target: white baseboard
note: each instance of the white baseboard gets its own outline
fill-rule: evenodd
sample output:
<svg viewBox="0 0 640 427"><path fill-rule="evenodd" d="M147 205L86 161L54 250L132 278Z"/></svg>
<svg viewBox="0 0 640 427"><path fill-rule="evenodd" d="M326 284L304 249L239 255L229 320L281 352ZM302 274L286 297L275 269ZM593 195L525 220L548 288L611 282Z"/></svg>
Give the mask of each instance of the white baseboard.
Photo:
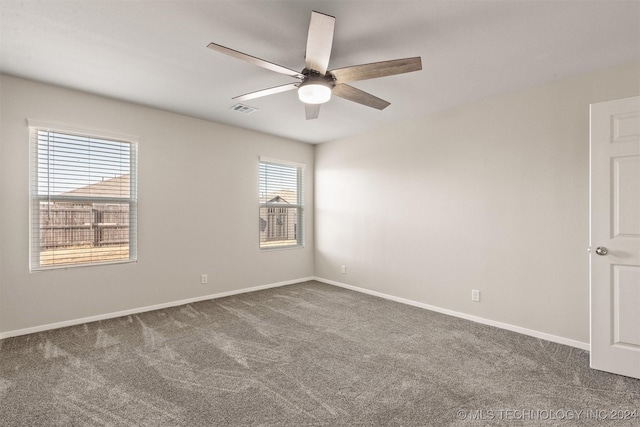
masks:
<svg viewBox="0 0 640 427"><path fill-rule="evenodd" d="M201 301L220 298L245 293L288 285L316 279L313 277L307 277L298 279L257 286L253 287L213 294L148 306L93 316L75 319L32 327L0 333L0 339L2 339L39 332L86 323L120 317L156 310L188 304Z"/></svg>
<svg viewBox="0 0 640 427"><path fill-rule="evenodd" d="M166 308L189 304L195 302L219 298L266 289L273 288L313 280L390 300L401 303L468 320L487 325L558 343L589 351L590 347L589 343L582 342L541 332L513 325L434 306L427 304L374 291L319 277L307 277L298 279L280 282L202 296L132 309L48 324L5 332L0 332L0 339L7 338L86 323L131 315Z"/></svg>
<svg viewBox="0 0 640 427"><path fill-rule="evenodd" d="M339 282L318 277L314 277L313 279L320 282L348 289L405 304L452 316L495 327L519 333L541 339L589 351L591 344L558 336L513 325L459 312L430 305L403 298L398 297L346 284Z"/></svg>

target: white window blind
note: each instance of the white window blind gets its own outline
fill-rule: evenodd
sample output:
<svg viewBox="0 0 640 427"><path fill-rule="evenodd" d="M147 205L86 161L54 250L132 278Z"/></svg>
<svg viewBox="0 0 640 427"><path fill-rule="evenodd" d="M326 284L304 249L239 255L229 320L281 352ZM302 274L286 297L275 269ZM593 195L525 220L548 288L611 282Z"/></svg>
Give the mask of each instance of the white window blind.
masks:
<svg viewBox="0 0 640 427"><path fill-rule="evenodd" d="M267 249L293 247L303 245L304 192L303 187L304 165L295 165L280 163L276 161L268 161L261 159L259 167L259 217L260 249Z"/></svg>
<svg viewBox="0 0 640 427"><path fill-rule="evenodd" d="M137 257L136 245L137 227L137 145L135 141L124 141L35 127L30 127L31 147L31 230L30 245L32 270L93 264L134 261Z"/></svg>

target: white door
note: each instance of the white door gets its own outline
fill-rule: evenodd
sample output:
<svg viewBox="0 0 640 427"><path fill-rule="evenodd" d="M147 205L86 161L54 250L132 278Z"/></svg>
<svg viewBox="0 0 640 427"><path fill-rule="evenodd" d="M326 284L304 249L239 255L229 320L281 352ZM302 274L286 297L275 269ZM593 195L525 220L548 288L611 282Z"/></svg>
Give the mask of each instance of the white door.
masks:
<svg viewBox="0 0 640 427"><path fill-rule="evenodd" d="M640 96L591 105L591 205L590 209L591 285L591 367L597 369L640 379Z"/></svg>

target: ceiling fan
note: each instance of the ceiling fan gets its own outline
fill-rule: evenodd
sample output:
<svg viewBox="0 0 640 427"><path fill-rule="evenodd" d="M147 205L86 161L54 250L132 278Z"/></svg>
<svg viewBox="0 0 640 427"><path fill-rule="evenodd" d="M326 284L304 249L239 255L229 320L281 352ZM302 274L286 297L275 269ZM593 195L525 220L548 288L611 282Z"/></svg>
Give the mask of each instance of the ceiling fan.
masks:
<svg viewBox="0 0 640 427"><path fill-rule="evenodd" d="M381 110L387 107L391 103L346 84L354 81L370 79L421 70L421 57L415 57L377 62L335 69L327 71L332 47L335 22L335 17L318 12L312 11L308 34L305 58L305 68L299 72L214 43L209 43L207 47L214 50L278 73L293 77L301 81L256 91L232 98L239 101L249 100L291 90L297 89L299 98L305 105L306 120L318 118L321 104L327 102L334 95L367 106Z"/></svg>

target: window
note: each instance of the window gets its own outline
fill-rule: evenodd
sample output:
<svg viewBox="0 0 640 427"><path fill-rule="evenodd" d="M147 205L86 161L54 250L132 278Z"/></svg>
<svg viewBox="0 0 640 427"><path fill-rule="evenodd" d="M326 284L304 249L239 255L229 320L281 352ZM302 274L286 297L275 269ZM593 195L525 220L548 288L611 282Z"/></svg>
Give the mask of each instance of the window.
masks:
<svg viewBox="0 0 640 427"><path fill-rule="evenodd" d="M303 211L304 207L303 188L304 165L294 164L280 161L261 158L259 168L259 217L260 249L294 247L303 245Z"/></svg>
<svg viewBox="0 0 640 427"><path fill-rule="evenodd" d="M30 124L31 156L31 235L30 240L31 270L117 262L135 261L137 257L136 249L137 199L137 141L85 135L75 132L53 130L48 127Z"/></svg>

